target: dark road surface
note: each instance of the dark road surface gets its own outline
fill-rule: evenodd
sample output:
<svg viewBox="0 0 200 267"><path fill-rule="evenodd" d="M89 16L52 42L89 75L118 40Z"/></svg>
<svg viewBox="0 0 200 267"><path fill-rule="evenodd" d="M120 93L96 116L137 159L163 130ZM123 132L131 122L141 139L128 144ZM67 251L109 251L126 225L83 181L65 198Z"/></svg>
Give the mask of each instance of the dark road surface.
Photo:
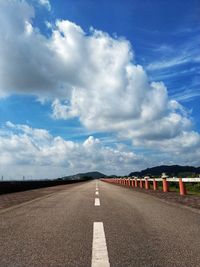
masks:
<svg viewBox="0 0 200 267"><path fill-rule="evenodd" d="M178 205L171 205L145 194L103 182L91 181L67 187L44 198L40 198L6 210L0 209L0 267L57 267L61 266L78 267L106 267L110 266L117 267L159 266L165 267L182 266L180 267L200 266L200 214ZM93 232L93 226L95 222L103 222L103 228L97 224L96 238ZM100 206L94 206L95 198L100 198ZM97 184L99 195L95 194Z"/></svg>

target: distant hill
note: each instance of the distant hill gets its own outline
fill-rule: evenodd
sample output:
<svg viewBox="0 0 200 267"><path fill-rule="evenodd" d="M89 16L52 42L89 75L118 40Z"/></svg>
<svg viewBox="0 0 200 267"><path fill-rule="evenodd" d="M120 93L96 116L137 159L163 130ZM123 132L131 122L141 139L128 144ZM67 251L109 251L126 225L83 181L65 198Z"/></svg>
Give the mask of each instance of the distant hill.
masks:
<svg viewBox="0 0 200 267"><path fill-rule="evenodd" d="M95 172L78 173L78 174L67 176L61 178L64 180L73 180L76 179L74 180L78 179L76 180L89 179L97 179L105 177L107 177L106 175L97 171L93 171Z"/></svg>
<svg viewBox="0 0 200 267"><path fill-rule="evenodd" d="M131 176L143 176L147 175L156 176L160 176L164 171L168 176L185 177L189 176L191 177L198 176L196 175L200 174L200 167L187 166L173 165L160 165L162 166L158 166L150 168L145 169L139 172L132 172L128 175Z"/></svg>

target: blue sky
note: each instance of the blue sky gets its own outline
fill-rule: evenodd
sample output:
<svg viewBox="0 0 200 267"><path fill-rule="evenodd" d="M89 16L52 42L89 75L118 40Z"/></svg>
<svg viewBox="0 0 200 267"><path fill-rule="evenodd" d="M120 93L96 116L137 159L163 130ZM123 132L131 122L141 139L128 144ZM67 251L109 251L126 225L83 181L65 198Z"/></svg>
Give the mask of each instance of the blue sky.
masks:
<svg viewBox="0 0 200 267"><path fill-rule="evenodd" d="M200 126L199 113L200 83L199 48L200 40L199 1L102 1L74 0L62 1L34 0L28 1L10 0L0 2L0 33L2 41L0 47L0 157L1 161L0 174L10 179L24 175L37 178L46 177L56 177L81 171L97 170L110 174L127 174L132 171L161 164L183 164L199 166L200 144Z"/></svg>

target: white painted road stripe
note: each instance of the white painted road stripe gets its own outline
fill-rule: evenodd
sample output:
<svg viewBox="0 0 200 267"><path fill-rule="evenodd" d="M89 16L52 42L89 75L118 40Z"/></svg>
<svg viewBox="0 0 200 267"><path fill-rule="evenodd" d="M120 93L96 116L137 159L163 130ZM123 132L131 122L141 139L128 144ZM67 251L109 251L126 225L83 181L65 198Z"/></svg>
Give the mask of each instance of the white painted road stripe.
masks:
<svg viewBox="0 0 200 267"><path fill-rule="evenodd" d="M100 199L99 198L95 198L95 204L93 205L97 206L100 206Z"/></svg>
<svg viewBox="0 0 200 267"><path fill-rule="evenodd" d="M93 225L93 236L92 255L92 267L110 267L106 242L104 230L103 222L94 222Z"/></svg>
<svg viewBox="0 0 200 267"><path fill-rule="evenodd" d="M99 195L99 192L97 191L94 193L97 195Z"/></svg>

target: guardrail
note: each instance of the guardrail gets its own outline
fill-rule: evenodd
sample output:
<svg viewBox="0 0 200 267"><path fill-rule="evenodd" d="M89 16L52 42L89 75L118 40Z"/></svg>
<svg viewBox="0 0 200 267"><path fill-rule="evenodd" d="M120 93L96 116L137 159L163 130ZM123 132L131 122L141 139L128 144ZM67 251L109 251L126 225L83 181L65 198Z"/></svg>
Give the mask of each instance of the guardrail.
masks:
<svg viewBox="0 0 200 267"><path fill-rule="evenodd" d="M162 182L162 189L165 193L170 191L169 184L170 182L174 182L179 183L179 191L181 196L183 196L187 195L187 192L185 184L189 182L189 183L193 183L200 182L200 178L199 177L193 178L185 178L169 177L165 177L165 176L161 178L151 178L147 177L141 178L136 177L132 178L117 178L101 179L102 181L112 183L118 184L124 186L136 188L138 187L140 188L144 188L147 190L151 189L150 188L150 181L153 185L153 190L158 190L158 182Z"/></svg>

